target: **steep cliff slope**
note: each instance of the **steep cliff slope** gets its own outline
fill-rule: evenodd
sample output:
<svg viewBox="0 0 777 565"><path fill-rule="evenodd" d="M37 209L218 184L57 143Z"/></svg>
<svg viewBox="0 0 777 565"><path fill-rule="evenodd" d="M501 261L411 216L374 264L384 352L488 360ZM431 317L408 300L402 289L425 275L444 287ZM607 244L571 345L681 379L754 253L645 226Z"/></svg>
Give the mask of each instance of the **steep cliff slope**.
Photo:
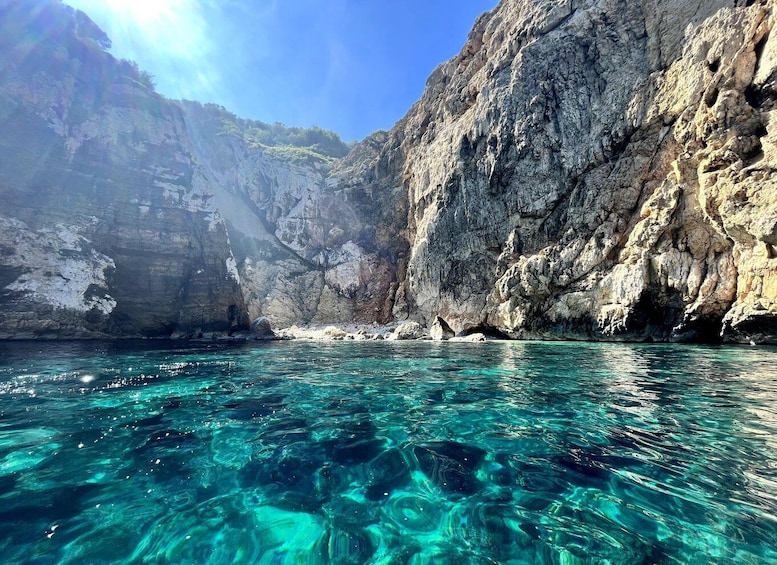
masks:
<svg viewBox="0 0 777 565"><path fill-rule="evenodd" d="M238 268L247 310L251 317L266 316L277 326L311 323L388 321L391 317L391 304L385 304L396 277L389 246L377 234L376 224L382 225L380 208L385 195L367 195L360 184L341 183L331 172L338 167L338 159L304 148L291 146L268 146L261 142L259 122L242 122L221 109L186 102L181 104L188 130L186 137L197 157L197 166L192 185L213 195L212 204L224 220ZM359 164L375 153L374 145L380 145L381 134L376 134L377 141L365 141L354 153Z"/></svg>
<svg viewBox="0 0 777 565"><path fill-rule="evenodd" d="M188 336L246 328L250 317L266 313L277 325L313 321L386 320L392 308L383 304L394 276L390 263L372 246L374 228L341 197L328 188L326 177L335 159L348 151L339 138L321 130L304 130L241 120L216 106L166 100L153 91L147 77L128 61L118 61L105 51L110 41L87 16L56 1L23 2L0 0L0 308L0 337Z"/></svg>
<svg viewBox="0 0 777 565"><path fill-rule="evenodd" d="M86 16L56 2L1 2L0 7L0 124L0 199L1 283L0 337L75 337L105 335L158 336L181 330L224 331L247 325L247 318L225 226L201 189L192 185L197 163L186 143L183 113L151 90L134 67L103 52L107 39Z"/></svg>
<svg viewBox="0 0 777 565"><path fill-rule="evenodd" d="M506 0L479 20L461 54L434 71L423 98L396 127L381 155L400 163L392 174L407 189L410 257L397 309L428 323L439 314L457 330L486 325L516 337L579 337L617 339L714 339L774 341L777 334L777 199L774 109L777 41L771 34L774 2L570 0Z"/></svg>
<svg viewBox="0 0 777 565"><path fill-rule="evenodd" d="M458 332L486 328L516 337L777 342L777 148L772 112L777 101L777 39L773 38L774 1L665 0L505 0L478 20L461 54L434 70L421 99L390 132L376 132L343 157L344 149L333 136L242 120L215 106L164 100L133 65L106 54L107 38L87 17L59 2L0 2L0 337L183 336L245 328L249 319L264 314L276 325L413 319L429 325L439 315Z"/></svg>

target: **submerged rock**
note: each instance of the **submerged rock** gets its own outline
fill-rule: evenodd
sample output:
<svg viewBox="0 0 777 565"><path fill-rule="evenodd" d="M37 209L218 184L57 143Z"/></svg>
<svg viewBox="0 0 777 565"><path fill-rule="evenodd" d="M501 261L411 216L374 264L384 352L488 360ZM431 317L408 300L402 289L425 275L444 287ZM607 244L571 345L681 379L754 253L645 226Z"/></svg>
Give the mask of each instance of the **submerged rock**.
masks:
<svg viewBox="0 0 777 565"><path fill-rule="evenodd" d="M357 438L344 438L331 442L331 460L338 464L347 465L351 465L369 462L376 457L382 452L385 445L385 441L380 439L355 437Z"/></svg>
<svg viewBox="0 0 777 565"><path fill-rule="evenodd" d="M280 394L268 394L261 396L242 399L225 404L224 407L230 410L227 414L230 419L248 421L258 419L281 412L285 409L284 396Z"/></svg>
<svg viewBox="0 0 777 565"><path fill-rule="evenodd" d="M486 454L484 450L475 446L448 441L436 442L414 447L413 452L418 462L419 466L426 476L445 492L457 494L469 495L473 494L479 490L480 484L476 476L476 471Z"/></svg>
<svg viewBox="0 0 777 565"><path fill-rule="evenodd" d="M405 486L410 480L410 468L401 451L393 448L384 451L369 463L367 472L369 483L366 489L365 496L368 500L376 501L381 500L391 495L394 490Z"/></svg>

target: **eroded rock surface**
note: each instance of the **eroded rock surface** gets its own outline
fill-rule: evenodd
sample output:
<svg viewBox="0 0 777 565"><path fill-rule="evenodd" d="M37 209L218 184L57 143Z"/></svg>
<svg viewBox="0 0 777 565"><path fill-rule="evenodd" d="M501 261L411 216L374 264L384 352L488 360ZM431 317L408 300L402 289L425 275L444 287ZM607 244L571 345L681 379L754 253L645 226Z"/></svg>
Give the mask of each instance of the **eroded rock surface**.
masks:
<svg viewBox="0 0 777 565"><path fill-rule="evenodd" d="M264 144L255 123L240 120L218 107L168 101L153 92L134 70L104 52L106 38L84 15L51 2L60 22L41 44L14 40L20 29L38 30L37 10L0 0L0 125L0 337L165 336L248 329L248 320L264 316L273 327L415 320L425 330L439 315L456 332L497 331L513 337L777 342L777 126L772 114L777 102L777 40L773 35L775 1L663 0L506 0L478 19L461 54L434 70L422 98L390 132L376 132L342 158Z"/></svg>
<svg viewBox="0 0 777 565"><path fill-rule="evenodd" d="M1 2L0 11L0 121L3 133L0 137L0 274L0 337L169 336L178 329L228 332L246 324L244 301L226 227L203 187L194 186L195 158L184 137L185 125L181 111L137 80L137 71L125 62L117 62L100 48L104 36L85 16L58 3ZM38 41L22 41L41 29L48 30Z"/></svg>
<svg viewBox="0 0 777 565"><path fill-rule="evenodd" d="M217 106L167 100L154 92L146 77L127 61L118 61L105 51L109 39L82 13L56 2L22 2L0 0L0 297L0 338L49 337L190 337L248 329L249 321L263 315L276 327L297 323L389 320L392 304L385 301L395 277L393 262L375 246L375 223L363 216L371 197L349 202L350 191L328 177L335 158L303 147L267 144L264 133L296 134L283 126L241 120ZM339 143L314 130L295 132L317 136L324 142Z"/></svg>
<svg viewBox="0 0 777 565"><path fill-rule="evenodd" d="M774 2L680 2L664 0L506 1L479 19L461 55L439 67L429 79L424 97L392 131L382 156L403 158L401 178L407 192L409 259L394 311L428 323L440 314L458 332L474 326L492 326L514 337L552 337L678 340L714 339L775 341L777 204L775 136L772 114L775 98Z"/></svg>
<svg viewBox="0 0 777 565"><path fill-rule="evenodd" d="M399 324L388 337L389 340L414 340L422 338L427 335L425 328L417 322L411 321Z"/></svg>
<svg viewBox="0 0 777 565"><path fill-rule="evenodd" d="M431 338L436 341L441 341L450 339L455 336L455 332L450 327L447 322L438 316L434 320L431 325L429 332Z"/></svg>

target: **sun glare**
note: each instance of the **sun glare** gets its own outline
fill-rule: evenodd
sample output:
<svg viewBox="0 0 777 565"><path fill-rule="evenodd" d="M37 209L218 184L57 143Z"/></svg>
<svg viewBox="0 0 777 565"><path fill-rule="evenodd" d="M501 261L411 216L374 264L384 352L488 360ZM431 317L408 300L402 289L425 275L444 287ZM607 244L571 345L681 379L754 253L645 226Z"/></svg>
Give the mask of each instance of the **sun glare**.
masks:
<svg viewBox="0 0 777 565"><path fill-rule="evenodd" d="M154 25L168 20L175 16L178 9L185 9L184 2L177 0L106 0L106 5L117 15L128 19L135 22L140 25Z"/></svg>
<svg viewBox="0 0 777 565"><path fill-rule="evenodd" d="M143 59L142 52L149 52L175 60L189 60L202 55L203 44L207 24L203 16L201 3L196 0L99 0L102 4L99 11L104 14L108 22L108 35L117 43L127 47L131 57ZM95 0L80 0L81 5L87 5Z"/></svg>

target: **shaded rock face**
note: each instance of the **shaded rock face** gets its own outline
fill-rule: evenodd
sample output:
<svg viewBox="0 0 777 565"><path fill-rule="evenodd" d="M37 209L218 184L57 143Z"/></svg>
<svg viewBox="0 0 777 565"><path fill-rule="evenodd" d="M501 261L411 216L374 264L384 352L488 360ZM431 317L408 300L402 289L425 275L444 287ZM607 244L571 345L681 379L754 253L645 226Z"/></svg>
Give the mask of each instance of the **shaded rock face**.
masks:
<svg viewBox="0 0 777 565"><path fill-rule="evenodd" d="M422 98L390 132L376 132L341 159L264 145L222 108L162 99L131 68L103 51L107 39L84 15L56 3L0 3L0 337L190 334L248 328L248 320L263 316L273 325L412 320L427 326L439 315L457 332L491 329L513 337L777 342L777 155L772 114L777 98L773 1L663 0L505 0L478 20L461 54L434 70ZM44 42L19 41L20 31L49 30Z"/></svg>
<svg viewBox="0 0 777 565"><path fill-rule="evenodd" d="M391 320L390 290L396 279L395 263L388 246L382 246L376 228L385 194L374 196L360 184L356 186L340 180L338 166L351 184L357 172L347 165L322 156L283 150L254 143L240 132L225 132L224 125L230 115L221 109L183 101L182 108L187 126L186 138L198 158L191 185L212 195L212 205L224 222L239 275L241 287L249 317L266 316L275 327L312 323L378 322ZM372 155L367 141L354 153Z"/></svg>
<svg viewBox="0 0 777 565"><path fill-rule="evenodd" d="M429 334L432 339L436 341L441 341L450 339L455 336L455 332L450 327L447 322L438 316L434 320L431 325Z"/></svg>
<svg viewBox="0 0 777 565"><path fill-rule="evenodd" d="M182 112L136 80L129 65L115 61L101 49L99 30L83 15L57 3L2 2L1 6L0 121L4 133L0 138L0 225L2 288L0 292L0 337L82 337L108 335L167 336L177 330L229 331L246 324L245 307L224 223L192 181L196 168L193 154L184 139L185 126ZM29 41L40 29L49 30L39 41Z"/></svg>
<svg viewBox="0 0 777 565"><path fill-rule="evenodd" d="M250 328L250 334L253 339L265 340L266 339L272 339L276 337L269 321L266 317L261 317L252 321Z"/></svg>
<svg viewBox="0 0 777 565"><path fill-rule="evenodd" d="M776 336L777 216L773 111L777 41L772 36L774 2L678 2L666 0L504 1L492 12L481 17L460 55L435 70L423 97L391 133L381 158L400 156L408 204L407 235L411 248L395 312L429 323L439 314L458 332L473 326L492 326L514 337L686 340L774 341Z"/></svg>
<svg viewBox="0 0 777 565"><path fill-rule="evenodd" d="M248 329L249 320L264 315L276 326L315 321L388 320L391 316L390 289L395 280L395 260L385 248L377 252L375 223L365 215L380 198L328 178L334 159L295 147L269 147L250 138L252 123L233 123L236 118L218 106L167 100L155 93L134 66L104 52L109 39L82 13L56 2L21 2L0 0L0 241L0 338L50 337L180 337ZM355 154L370 152L367 142Z"/></svg>

